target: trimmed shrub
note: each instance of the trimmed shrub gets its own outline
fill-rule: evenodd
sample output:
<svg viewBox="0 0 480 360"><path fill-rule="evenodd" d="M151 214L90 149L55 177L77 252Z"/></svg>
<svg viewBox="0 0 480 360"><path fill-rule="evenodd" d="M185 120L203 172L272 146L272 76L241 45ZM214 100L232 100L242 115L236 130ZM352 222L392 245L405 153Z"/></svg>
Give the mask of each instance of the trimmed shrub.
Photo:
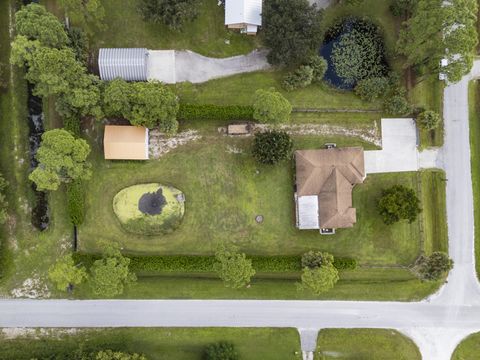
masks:
<svg viewBox="0 0 480 360"><path fill-rule="evenodd" d="M204 356L204 360L239 360L240 358L238 354L235 349L234 345L232 343L224 342L219 342L219 343L208 345L205 350Z"/></svg>
<svg viewBox="0 0 480 360"><path fill-rule="evenodd" d="M322 81L328 67L328 63L325 58L322 57L318 55L314 55L309 58L308 65L310 67L313 69L313 77L312 82L316 82L317 83Z"/></svg>
<svg viewBox="0 0 480 360"><path fill-rule="evenodd" d="M333 264L334 259L333 255L326 252L316 251L318 250L312 250L302 255L301 264L302 262L302 268L306 268L313 269L330 264Z"/></svg>
<svg viewBox="0 0 480 360"><path fill-rule="evenodd" d="M195 104L180 104L180 106L177 118L181 120L253 120L253 115L254 111L253 106L232 105L224 106L209 104L203 104L199 105Z"/></svg>
<svg viewBox="0 0 480 360"><path fill-rule="evenodd" d="M417 122L420 128L427 130L433 130L437 128L439 124L440 120L440 115L437 113L433 111L428 110L420 113L417 118Z"/></svg>
<svg viewBox="0 0 480 360"><path fill-rule="evenodd" d="M84 186L82 181L74 181L74 182L66 184L67 190L67 209L70 220L73 225L77 226L81 225L84 221L85 215L85 191Z"/></svg>
<svg viewBox="0 0 480 360"><path fill-rule="evenodd" d="M378 201L377 206L379 212L385 224L390 225L404 219L408 220L410 224L417 219L418 214L422 211L420 207L420 202L414 190L401 185L396 185L382 190L382 194Z"/></svg>
<svg viewBox="0 0 480 360"><path fill-rule="evenodd" d="M273 165L288 158L291 154L293 149L293 141L287 133L282 131L269 131L261 133L256 133L253 144L253 157L260 163L269 165Z"/></svg>
<svg viewBox="0 0 480 360"><path fill-rule="evenodd" d="M389 79L385 77L373 77L375 78L370 78L359 81L356 86L354 90L357 96L359 96L362 100L371 102L375 100L383 97L387 91L389 87Z"/></svg>
<svg viewBox="0 0 480 360"><path fill-rule="evenodd" d="M269 90L258 89L255 93L254 110L254 119L261 123L283 123L289 121L292 108L290 102L280 93L276 91L273 88Z"/></svg>
<svg viewBox="0 0 480 360"><path fill-rule="evenodd" d="M403 91L398 91L385 99L383 105L385 113L392 115L398 115L403 116L408 114L413 110L407 99L403 93Z"/></svg>
<svg viewBox="0 0 480 360"><path fill-rule="evenodd" d="M63 123L64 129L72 133L75 137L79 137L81 136L81 132L80 119L76 117L68 117L64 118Z"/></svg>
<svg viewBox="0 0 480 360"><path fill-rule="evenodd" d="M303 65L294 71L287 74L284 79L282 83L283 88L288 91L292 91L300 88L304 88L310 85L314 78L314 71L312 67L307 65L307 66Z"/></svg>
<svg viewBox="0 0 480 360"><path fill-rule="evenodd" d="M129 267L133 272L195 272L214 272L215 257L211 255L198 256L178 255L160 255L158 256L127 256L131 260ZM300 272L302 269L302 257L297 255L271 256L252 255L246 257L252 261L253 268L258 272ZM89 267L97 260L101 258L98 254L77 253L73 254L76 263ZM354 270L357 266L356 260L352 258L347 258L335 257L333 264L338 270Z"/></svg>

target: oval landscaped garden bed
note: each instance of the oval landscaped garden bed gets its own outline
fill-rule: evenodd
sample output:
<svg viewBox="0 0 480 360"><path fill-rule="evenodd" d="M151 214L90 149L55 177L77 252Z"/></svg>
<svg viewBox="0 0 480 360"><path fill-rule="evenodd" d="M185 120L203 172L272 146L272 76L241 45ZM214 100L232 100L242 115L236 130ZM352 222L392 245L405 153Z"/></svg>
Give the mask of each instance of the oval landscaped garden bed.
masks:
<svg viewBox="0 0 480 360"><path fill-rule="evenodd" d="M113 209L123 228L127 231L134 233L146 235L165 234L169 233L175 230L180 224L184 214L184 194L179 190L170 186L166 186L156 183L140 184L127 187L116 194L113 200Z"/></svg>

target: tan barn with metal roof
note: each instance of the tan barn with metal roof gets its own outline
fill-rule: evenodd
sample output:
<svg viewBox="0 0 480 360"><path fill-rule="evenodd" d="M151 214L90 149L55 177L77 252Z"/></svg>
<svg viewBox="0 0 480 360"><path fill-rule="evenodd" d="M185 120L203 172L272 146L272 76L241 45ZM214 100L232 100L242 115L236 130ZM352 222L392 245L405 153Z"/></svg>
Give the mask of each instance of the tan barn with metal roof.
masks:
<svg viewBox="0 0 480 360"><path fill-rule="evenodd" d="M149 157L149 136L148 129L144 127L128 126L106 125L104 135L104 153L105 159L114 160L147 160Z"/></svg>
<svg viewBox="0 0 480 360"><path fill-rule="evenodd" d="M352 227L356 222L356 209L352 207L352 191L355 184L363 183L365 178L364 155L363 149L359 147L350 147L348 148L336 148L316 150L299 150L295 152L296 170L296 194L297 228L302 229L331 229Z"/></svg>

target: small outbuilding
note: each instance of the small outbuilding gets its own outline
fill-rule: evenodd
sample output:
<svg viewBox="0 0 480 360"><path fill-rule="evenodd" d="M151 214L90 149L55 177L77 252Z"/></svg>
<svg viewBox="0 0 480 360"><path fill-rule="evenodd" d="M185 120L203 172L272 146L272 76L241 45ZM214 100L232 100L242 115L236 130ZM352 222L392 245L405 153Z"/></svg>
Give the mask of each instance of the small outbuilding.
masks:
<svg viewBox="0 0 480 360"><path fill-rule="evenodd" d="M225 25L230 29L240 29L244 33L251 35L256 35L258 29L262 24L262 0L225 0Z"/></svg>
<svg viewBox="0 0 480 360"><path fill-rule="evenodd" d="M106 125L104 135L104 153L105 159L112 160L149 160L149 132L147 127L126 126Z"/></svg>
<svg viewBox="0 0 480 360"><path fill-rule="evenodd" d="M98 61L100 77L103 80L109 81L118 78L128 81L147 81L148 73L148 57L149 51L145 48L103 48L99 50L99 56Z"/></svg>

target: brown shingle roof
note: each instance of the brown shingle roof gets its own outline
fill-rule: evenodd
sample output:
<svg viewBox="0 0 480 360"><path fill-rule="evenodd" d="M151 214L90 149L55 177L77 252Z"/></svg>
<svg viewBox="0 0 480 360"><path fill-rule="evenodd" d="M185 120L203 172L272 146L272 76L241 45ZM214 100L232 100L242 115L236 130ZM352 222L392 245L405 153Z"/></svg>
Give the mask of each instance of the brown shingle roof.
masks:
<svg viewBox="0 0 480 360"><path fill-rule="evenodd" d="M297 196L308 196L317 195L319 204L319 223L321 228L338 228L351 227L356 221L356 212L352 205L352 190L354 185L363 182L365 176L363 148L358 147L338 148L316 150L300 150L295 152Z"/></svg>

